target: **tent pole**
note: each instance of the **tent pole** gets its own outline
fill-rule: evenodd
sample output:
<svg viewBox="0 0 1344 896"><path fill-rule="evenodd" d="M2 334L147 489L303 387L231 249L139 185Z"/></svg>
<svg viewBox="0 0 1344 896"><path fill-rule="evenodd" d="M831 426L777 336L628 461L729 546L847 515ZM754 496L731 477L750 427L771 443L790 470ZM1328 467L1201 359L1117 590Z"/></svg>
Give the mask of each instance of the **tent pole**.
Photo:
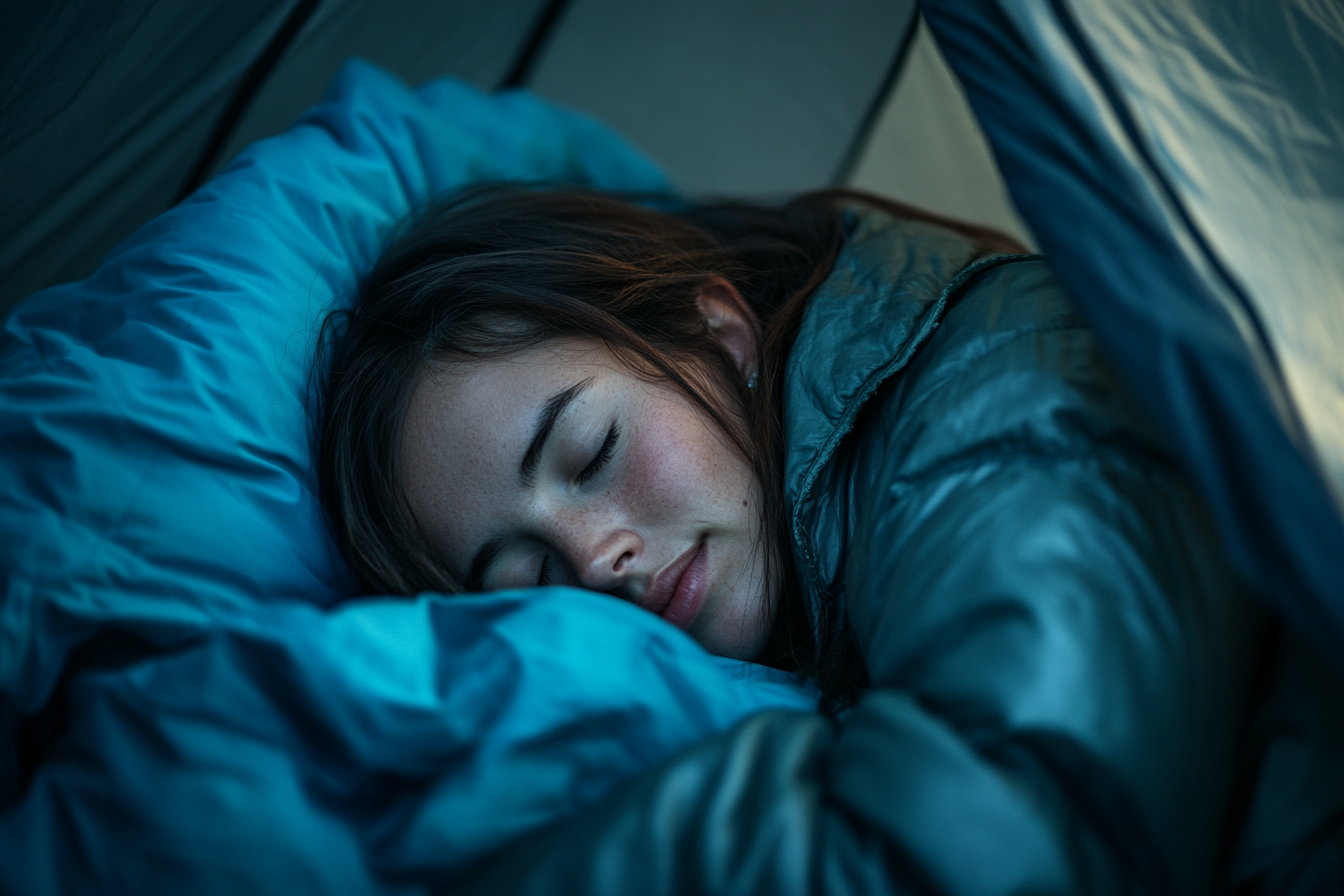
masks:
<svg viewBox="0 0 1344 896"><path fill-rule="evenodd" d="M525 86L529 81L536 64L556 24L569 5L569 0L549 0L548 4L536 21L533 28L509 72L499 85L499 89L505 89Z"/></svg>
<svg viewBox="0 0 1344 896"><path fill-rule="evenodd" d="M223 150L234 130L256 94L318 6L321 0L298 0L295 6L241 79L230 102L217 122L203 151L188 177L184 181L174 204L183 200L199 187Z"/></svg>
<svg viewBox="0 0 1344 896"><path fill-rule="evenodd" d="M923 18L916 7L912 12L904 34L887 72L869 104L864 116L830 182L832 186L845 186L852 177L870 137L904 67Z"/></svg>

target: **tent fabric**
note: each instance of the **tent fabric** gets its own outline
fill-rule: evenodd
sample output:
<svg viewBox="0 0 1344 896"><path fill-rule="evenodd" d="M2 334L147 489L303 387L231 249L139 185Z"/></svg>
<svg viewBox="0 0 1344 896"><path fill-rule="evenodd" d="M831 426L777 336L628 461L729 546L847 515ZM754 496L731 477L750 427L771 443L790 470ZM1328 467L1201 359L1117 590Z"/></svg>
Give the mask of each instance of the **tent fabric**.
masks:
<svg viewBox="0 0 1344 896"><path fill-rule="evenodd" d="M632 772L763 707L811 707L816 695L792 679L710 656L679 629L613 598L559 590L471 598L348 600L354 589L324 527L309 451L310 364L326 312L346 305L396 223L446 189L479 180L514 179L657 191L667 183L661 172L601 125L517 91L490 96L449 78L414 91L373 66L353 62L337 77L324 102L284 135L255 145L190 199L139 229L90 278L33 295L15 308L0 341L0 681L0 892L295 891L400 892L408 874L423 882L525 829L583 805Z"/></svg>
<svg viewBox="0 0 1344 896"><path fill-rule="evenodd" d="M1337 7L1305 0L1227 4L1211 0L1110 4L1094 0L1027 0L1023 2L925 0L924 14L983 125L1019 211L1131 387L1161 428L1215 512L1230 558L1253 587L1268 597L1320 655L1344 670L1344 522L1330 486L1344 467L1344 251L1344 22Z"/></svg>
<svg viewBox="0 0 1344 896"><path fill-rule="evenodd" d="M943 58L925 23L920 19L896 81L845 183L849 187L867 190L960 219L994 226L1034 248L1035 242L1013 205L989 146L960 85Z"/></svg>
<svg viewBox="0 0 1344 896"><path fill-rule="evenodd" d="M229 98L230 91L284 20L291 2L244 0L234 3L166 3L146 0L21 0L6 4L6 26L0 30L0 206L0 316L27 294L61 281L88 276L107 252L137 227L171 205Z"/></svg>
<svg viewBox="0 0 1344 896"><path fill-rule="evenodd" d="M594 114L658 160L678 189L692 195L773 195L823 187L846 175L853 145L865 139L869 113L881 100L917 11L914 0L690 0L632 3L627 0L570 0L525 86L545 98Z"/></svg>
<svg viewBox="0 0 1344 896"><path fill-rule="evenodd" d="M328 84L350 57L362 58L390 71L412 85L449 74L485 90L501 88L526 47L530 34L552 0L493 0L489 2L442 2L438 0L398 0L394 3L372 3L367 0L316 0L316 7L236 121L209 174L213 176L252 142L285 132L302 112L319 102Z"/></svg>
<svg viewBox="0 0 1344 896"><path fill-rule="evenodd" d="M237 3L164 3L153 0L19 0L0 35L0 173L6 200L0 207L0 315L31 291L87 276L112 247L181 197L185 184L216 173L247 145L281 132L314 102L346 58L367 58L412 83L451 74L484 89L501 89L510 78L548 99L599 116L656 159L688 193L768 193L818 188L843 177L895 70L916 12L915 0L774 0L629 3L610 0L395 0L243 0Z"/></svg>
<svg viewBox="0 0 1344 896"><path fill-rule="evenodd" d="M439 75L454 75L486 90L499 87L534 28L544 0L445 3L426 0L371 3L366 0L239 0L231 3L142 0L17 0L6 5L5 29L0 29L0 177L5 201L0 204L0 317L17 301L37 289L88 276L113 247L180 198L184 185L204 158L240 90L296 13L310 12L292 43L273 47L281 54L226 135L209 173L214 174L248 143L283 132L303 111L320 100L323 90L350 56L368 58L416 84Z"/></svg>

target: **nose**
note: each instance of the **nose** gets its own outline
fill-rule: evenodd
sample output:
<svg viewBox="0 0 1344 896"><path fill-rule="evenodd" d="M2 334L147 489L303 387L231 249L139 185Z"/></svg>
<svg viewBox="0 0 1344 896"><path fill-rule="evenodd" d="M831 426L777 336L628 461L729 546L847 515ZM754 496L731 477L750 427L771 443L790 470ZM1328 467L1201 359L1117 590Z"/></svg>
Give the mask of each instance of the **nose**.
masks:
<svg viewBox="0 0 1344 896"><path fill-rule="evenodd" d="M582 586L592 590L618 593L632 600L634 595L625 593L625 587L631 578L643 546L642 536L630 528L605 527L594 531L584 532L573 546L571 555L575 571Z"/></svg>

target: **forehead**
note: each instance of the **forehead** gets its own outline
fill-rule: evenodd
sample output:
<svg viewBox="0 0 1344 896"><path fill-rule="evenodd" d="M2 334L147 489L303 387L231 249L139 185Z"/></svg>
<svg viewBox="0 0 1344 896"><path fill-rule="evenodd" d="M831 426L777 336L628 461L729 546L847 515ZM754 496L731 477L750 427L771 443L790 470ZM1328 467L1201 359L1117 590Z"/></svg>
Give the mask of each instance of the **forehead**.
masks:
<svg viewBox="0 0 1344 896"><path fill-rule="evenodd" d="M566 341L547 343L499 357L476 360L454 360L437 363L422 373L414 387L407 414L402 447L417 439L451 440L465 447L480 445L482 439L530 427L540 405L557 392L580 381L622 371L611 352L599 344Z"/></svg>

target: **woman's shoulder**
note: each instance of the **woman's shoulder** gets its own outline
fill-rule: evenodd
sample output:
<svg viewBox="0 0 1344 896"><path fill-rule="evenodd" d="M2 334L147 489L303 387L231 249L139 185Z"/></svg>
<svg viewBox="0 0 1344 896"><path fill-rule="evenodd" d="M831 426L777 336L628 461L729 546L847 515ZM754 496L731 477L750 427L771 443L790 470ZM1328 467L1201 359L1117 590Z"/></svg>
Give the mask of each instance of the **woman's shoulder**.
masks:
<svg viewBox="0 0 1344 896"><path fill-rule="evenodd" d="M785 411L788 447L785 488L790 503L804 502L841 445L875 434L902 462L889 473L898 477L916 476L980 452L1067 455L1116 447L1159 456L1161 442L1106 361L1095 338L1051 272L1048 262L1040 255L979 256L976 246L960 235L933 225L897 220L879 213L865 213L852 220L850 238L831 277L819 289L804 319L786 374Z"/></svg>
<svg viewBox="0 0 1344 896"><path fill-rule="evenodd" d="M883 416L901 430L893 447L902 459L891 475L904 478L930 474L947 463L967 464L976 458L1022 456L1043 460L1091 457L1101 452L1132 454L1146 462L1167 463L1159 436L1110 365L1096 337L1054 277L1047 262L1038 256L992 259L968 270L962 288L949 296L942 318L885 397L892 405Z"/></svg>
<svg viewBox="0 0 1344 896"><path fill-rule="evenodd" d="M948 289L975 260L978 250L969 240L948 230L920 222L902 221L874 209L846 213L846 243L833 270L808 303L785 370L784 403L787 448L785 492L793 496L805 490L878 387L901 369L928 338L944 313Z"/></svg>
<svg viewBox="0 0 1344 896"><path fill-rule="evenodd" d="M859 516L888 514L896 502L908 508L937 493L939 482L989 476L1017 478L1029 467L1046 476L1063 465L1095 465L1101 459L1142 476L1159 466L1164 476L1171 472L1157 435L1109 367L1094 337L1040 255L979 256L974 245L939 227L868 216L856 228L831 280L819 291L803 327L787 381L786 418L788 437L785 490L795 548L812 601L843 592L845 560Z"/></svg>

